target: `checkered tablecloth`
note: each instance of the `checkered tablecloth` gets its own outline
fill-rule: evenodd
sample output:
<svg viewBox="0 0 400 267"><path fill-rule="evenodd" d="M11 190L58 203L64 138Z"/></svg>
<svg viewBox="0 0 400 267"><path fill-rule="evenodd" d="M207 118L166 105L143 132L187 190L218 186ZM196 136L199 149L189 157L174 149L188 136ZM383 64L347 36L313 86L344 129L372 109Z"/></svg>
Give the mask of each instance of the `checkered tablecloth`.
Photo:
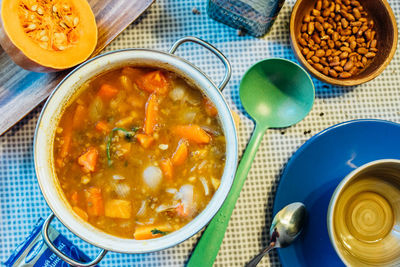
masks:
<svg viewBox="0 0 400 267"><path fill-rule="evenodd" d="M216 262L216 266L242 266L266 244L267 233L271 220L273 198L282 169L295 150L314 134L333 124L353 119L364 118L377 118L400 122L400 74L397 70L400 66L400 57L398 51L391 63L379 77L369 83L354 87L344 88L328 85L313 79L316 89L316 99L313 109L306 119L291 128L278 130L269 130L264 138L233 214ZM252 131L254 124L246 115L239 101L238 86L243 73L254 63L265 58L278 57L296 61L289 42L289 19L294 0L287 1L283 7L275 24L269 34L259 39L248 36L238 36L237 31L210 19L206 13L207 0L159 0L108 47L106 51L129 47L146 48L166 51L178 38L188 35L199 37L211 43L221 50L231 62L233 67L232 79L223 93L233 109L240 114L239 143L241 152L244 148ZM15 248L24 238L39 217L46 217L50 212L40 192L35 176L32 146L35 127L42 105L41 105L0 138L0 262L4 262ZM199 237L199 234L179 245L161 252L139 255L128 255L109 252L100 265L107 266L183 266ZM223 66L213 55L196 45L186 44L179 49L178 54L194 63L218 82L224 73ZM96 255L97 249L77 239L58 222L55 227L91 256ZM280 261L274 251L263 260L260 266L278 266ZM397 17L400 18L400 0L389 0ZM193 14L192 8L197 8L201 14Z"/></svg>

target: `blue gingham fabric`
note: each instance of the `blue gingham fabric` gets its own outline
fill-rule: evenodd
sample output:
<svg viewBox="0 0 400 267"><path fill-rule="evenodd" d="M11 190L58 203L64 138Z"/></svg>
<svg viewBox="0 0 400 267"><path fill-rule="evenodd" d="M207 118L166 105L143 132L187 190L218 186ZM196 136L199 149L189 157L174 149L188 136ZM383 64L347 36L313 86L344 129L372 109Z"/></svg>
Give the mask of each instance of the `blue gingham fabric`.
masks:
<svg viewBox="0 0 400 267"><path fill-rule="evenodd" d="M268 131L258 152L234 212L218 256L214 266L242 266L267 243L267 231L272 219L272 202L282 169L295 150L314 134L333 124L353 119L364 118L377 118L400 122L400 104L399 81L400 57L398 51L391 63L379 77L369 83L358 86L346 88L328 85L313 79L316 89L316 99L313 109L306 119L291 128ZM211 43L221 50L233 64L233 74L231 80L223 93L231 106L241 117L239 136L240 152L244 149L253 128L253 123L247 116L240 104L238 90L240 80L245 71L254 63L265 58L278 57L296 61L289 42L289 19L294 0L286 1L271 31L265 36L259 39L249 36L239 36L236 30L228 27L209 18L206 11L207 0L159 0L108 47L106 51L130 47L145 48L167 51L174 42L181 37L191 35L201 38ZM32 146L35 127L42 105L41 105L0 138L0 262L4 262L15 248L27 235L39 217L47 217L50 211L40 192L35 176ZM139 255L108 253L99 266L183 266L200 235L197 235L179 245L161 252ZM197 65L218 83L224 74L223 66L213 55L204 49L193 44L184 44L176 53ZM92 257L96 255L97 249L73 236L68 230L59 223L53 223L54 227ZM274 252L264 258L259 266L279 266L278 255ZM400 2L396 0L389 0L396 16L400 18ZM201 14L192 13L195 7Z"/></svg>

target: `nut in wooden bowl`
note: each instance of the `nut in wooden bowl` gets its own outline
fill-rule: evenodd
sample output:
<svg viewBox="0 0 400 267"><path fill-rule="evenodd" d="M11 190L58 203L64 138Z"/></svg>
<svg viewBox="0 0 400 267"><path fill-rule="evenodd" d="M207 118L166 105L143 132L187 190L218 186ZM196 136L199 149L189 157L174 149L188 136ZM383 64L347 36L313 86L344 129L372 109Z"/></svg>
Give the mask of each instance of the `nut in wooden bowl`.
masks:
<svg viewBox="0 0 400 267"><path fill-rule="evenodd" d="M293 8L290 21L290 38L292 47L297 58L300 62L313 76L322 81L330 84L344 86L352 86L362 84L375 78L383 71L393 57L397 47L398 37L398 31L396 21L392 10L386 0L298 0Z"/></svg>

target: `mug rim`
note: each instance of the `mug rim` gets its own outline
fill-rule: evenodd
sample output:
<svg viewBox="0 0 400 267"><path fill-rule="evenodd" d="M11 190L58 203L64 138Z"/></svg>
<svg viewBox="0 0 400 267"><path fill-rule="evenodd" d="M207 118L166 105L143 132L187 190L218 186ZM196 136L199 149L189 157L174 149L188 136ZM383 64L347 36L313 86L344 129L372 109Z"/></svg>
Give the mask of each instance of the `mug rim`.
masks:
<svg viewBox="0 0 400 267"><path fill-rule="evenodd" d="M337 244L337 239L335 238L333 218L335 209L337 202L338 198L344 189L353 179L357 178L357 174L358 174L367 169L373 167L383 164L395 164L400 166L400 160L396 159L378 159L380 160L375 160L367 163L355 169L345 176L335 189L333 193L330 201L328 206L327 217L327 223L328 233L331 244L335 250L336 253L342 261L344 263L348 266L350 266L350 264L342 254Z"/></svg>

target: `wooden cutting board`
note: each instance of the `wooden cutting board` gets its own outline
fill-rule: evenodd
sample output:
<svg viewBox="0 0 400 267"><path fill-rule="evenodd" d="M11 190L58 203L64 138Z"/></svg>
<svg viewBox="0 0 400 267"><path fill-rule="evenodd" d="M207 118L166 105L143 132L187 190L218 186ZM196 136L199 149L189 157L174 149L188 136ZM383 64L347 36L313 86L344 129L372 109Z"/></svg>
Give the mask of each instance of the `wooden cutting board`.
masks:
<svg viewBox="0 0 400 267"><path fill-rule="evenodd" d="M55 87L71 70L54 73L38 73L27 71L16 65L0 47L0 136L22 118L41 102L48 97L51 92ZM155 0L88 0L96 18L98 29L98 43L92 56L96 55L102 50L130 24L142 14Z"/></svg>

